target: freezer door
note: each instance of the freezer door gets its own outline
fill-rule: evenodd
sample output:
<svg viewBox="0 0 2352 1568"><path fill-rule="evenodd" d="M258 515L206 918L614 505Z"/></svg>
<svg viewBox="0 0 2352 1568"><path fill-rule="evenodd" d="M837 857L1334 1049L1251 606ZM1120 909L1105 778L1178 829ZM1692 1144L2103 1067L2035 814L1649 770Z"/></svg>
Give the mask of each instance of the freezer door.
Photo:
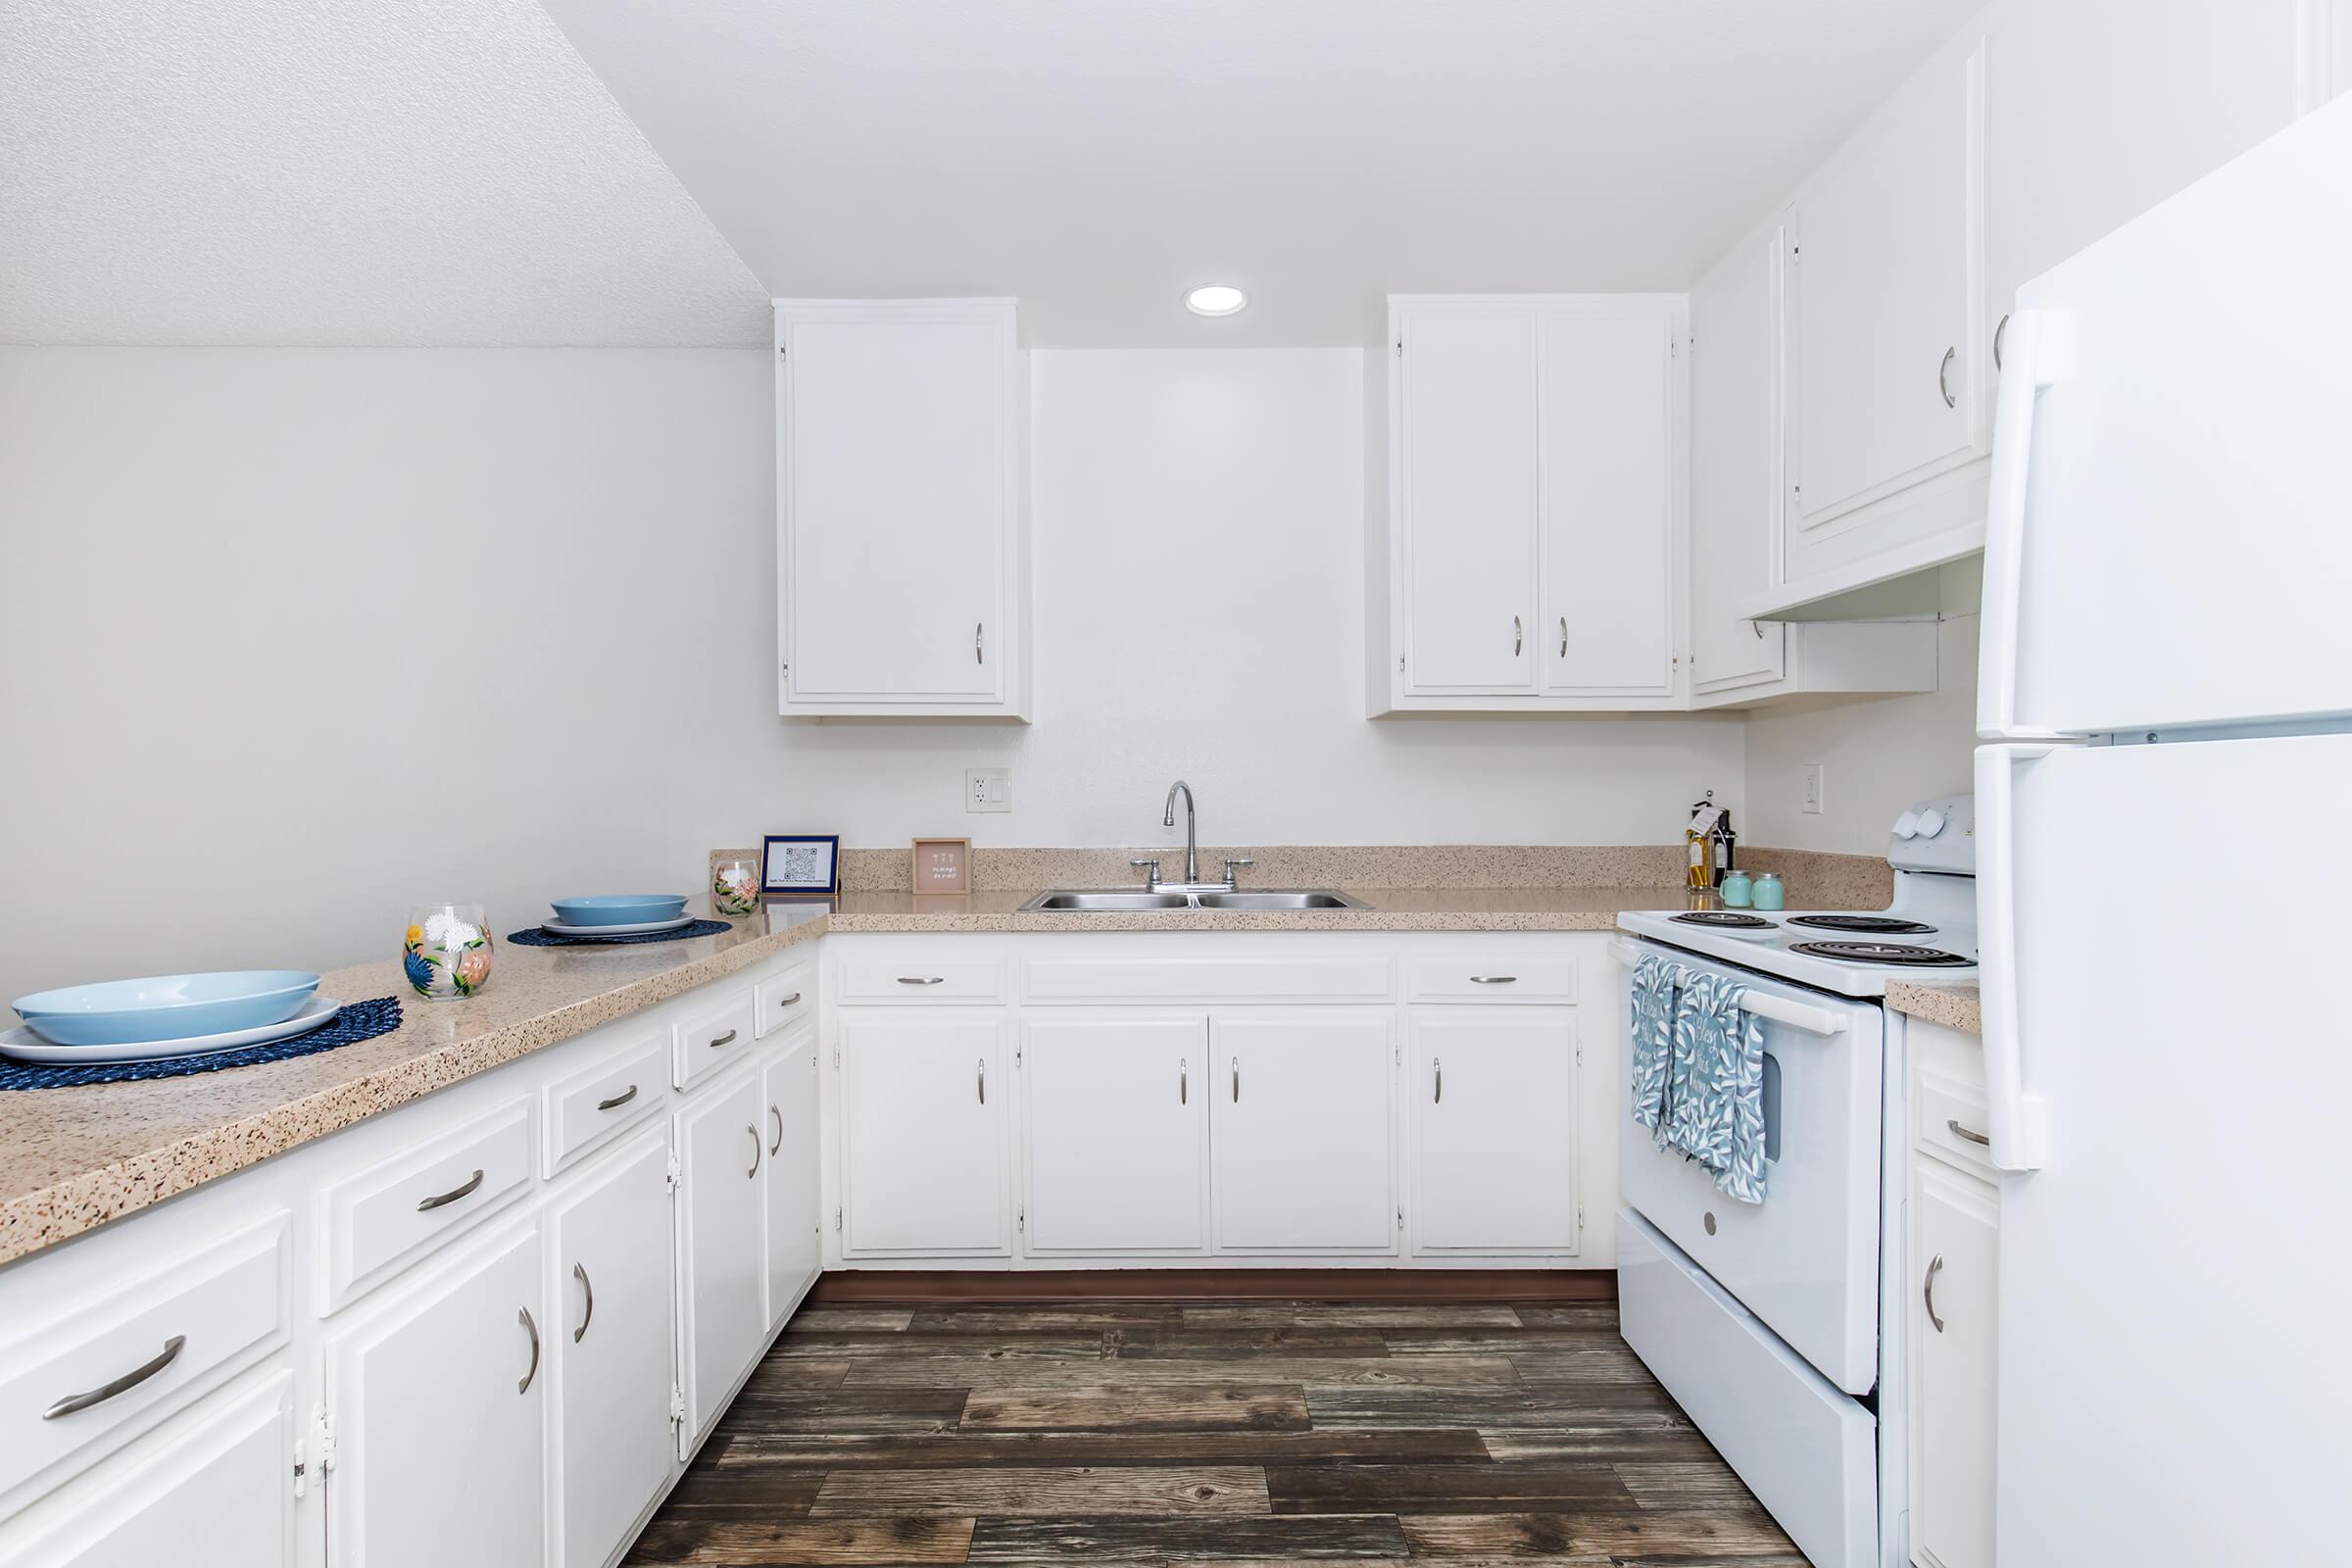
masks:
<svg viewBox="0 0 2352 1568"><path fill-rule="evenodd" d="M1987 741L2352 713L2352 661L2340 656L2341 611L2352 584L2352 95L2311 116L2022 288L2005 338L1994 431L1979 692L1979 730Z"/></svg>
<svg viewBox="0 0 2352 1568"><path fill-rule="evenodd" d="M2344 1172L2352 1110L2352 1029L2341 993L2346 967L2339 866L2314 852L2311 828L2352 780L2352 734L2160 745L1990 749L1980 754L1980 787L1992 768L2010 773L2002 854L2014 939L1984 953L1988 1009L2000 977L2013 985L2022 1089L2047 1111L2042 1167L2005 1178L1999 1215L1997 1559L2003 1568L2342 1562L2342 1522L2323 1504L2352 1468L2352 1337L2345 1334Z"/></svg>

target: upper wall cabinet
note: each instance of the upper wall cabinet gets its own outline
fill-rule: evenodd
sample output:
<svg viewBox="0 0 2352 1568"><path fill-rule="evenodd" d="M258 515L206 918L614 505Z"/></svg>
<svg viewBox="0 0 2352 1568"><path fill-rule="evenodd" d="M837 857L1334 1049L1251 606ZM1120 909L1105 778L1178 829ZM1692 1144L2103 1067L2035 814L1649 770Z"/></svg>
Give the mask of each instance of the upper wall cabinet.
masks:
<svg viewBox="0 0 2352 1568"><path fill-rule="evenodd" d="M780 711L787 716L1029 717L1023 381L1011 300L961 301L779 301L776 306Z"/></svg>
<svg viewBox="0 0 2352 1568"><path fill-rule="evenodd" d="M1577 711L1677 708L1682 705L1681 612L1685 302L1680 295L1394 297L1388 354L1387 509L1375 508L1368 539L1367 670L1369 710Z"/></svg>

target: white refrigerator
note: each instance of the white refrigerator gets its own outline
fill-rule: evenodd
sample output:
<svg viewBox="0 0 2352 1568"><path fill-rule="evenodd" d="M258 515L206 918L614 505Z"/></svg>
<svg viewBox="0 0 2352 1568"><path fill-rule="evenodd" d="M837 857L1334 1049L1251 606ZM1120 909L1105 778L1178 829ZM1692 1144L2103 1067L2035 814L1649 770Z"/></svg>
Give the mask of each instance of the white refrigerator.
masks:
<svg viewBox="0 0 2352 1568"><path fill-rule="evenodd" d="M2352 100L2337 101L2021 289L2000 375L1986 556L1976 785L1984 1028L1992 1156L2000 1169L1996 1534L1999 1568L2346 1563L2352 1546L2339 1502L2352 1471Z"/></svg>

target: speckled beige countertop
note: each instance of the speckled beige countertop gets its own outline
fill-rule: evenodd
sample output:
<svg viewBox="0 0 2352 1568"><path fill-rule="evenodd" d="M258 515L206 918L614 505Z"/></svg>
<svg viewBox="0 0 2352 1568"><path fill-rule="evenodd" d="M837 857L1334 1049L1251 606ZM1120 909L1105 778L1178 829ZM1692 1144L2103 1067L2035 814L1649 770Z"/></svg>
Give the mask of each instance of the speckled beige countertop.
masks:
<svg viewBox="0 0 2352 1568"><path fill-rule="evenodd" d="M1684 890L1673 887L1454 888L1348 889L1371 908L1306 911L1015 912L1034 891L985 891L956 898L860 891L828 903L776 903L725 935L688 941L597 949L500 946L492 982L477 998L432 1003L409 996L396 959L329 971L321 991L349 1002L389 995L405 999L404 1025L392 1034L309 1057L213 1074L70 1089L0 1093L0 1263L8 1262L739 970L825 932L1196 930L1594 931L1612 929L1621 910L1684 906Z"/></svg>
<svg viewBox="0 0 2352 1568"><path fill-rule="evenodd" d="M1887 1004L1904 1013L1971 1033L1982 1034L1980 992L1975 984L1942 985L1905 981L1890 981L1886 990Z"/></svg>

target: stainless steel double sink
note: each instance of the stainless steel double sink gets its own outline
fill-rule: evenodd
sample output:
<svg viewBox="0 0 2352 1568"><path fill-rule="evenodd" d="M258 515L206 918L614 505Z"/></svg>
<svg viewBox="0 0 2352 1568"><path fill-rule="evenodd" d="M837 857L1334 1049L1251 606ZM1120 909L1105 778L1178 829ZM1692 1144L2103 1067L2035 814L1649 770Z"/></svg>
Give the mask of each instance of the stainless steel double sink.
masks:
<svg viewBox="0 0 2352 1568"><path fill-rule="evenodd" d="M1020 906L1022 911L1109 912L1179 910L1280 910L1367 909L1371 906L1334 890L1160 891L1048 890Z"/></svg>

